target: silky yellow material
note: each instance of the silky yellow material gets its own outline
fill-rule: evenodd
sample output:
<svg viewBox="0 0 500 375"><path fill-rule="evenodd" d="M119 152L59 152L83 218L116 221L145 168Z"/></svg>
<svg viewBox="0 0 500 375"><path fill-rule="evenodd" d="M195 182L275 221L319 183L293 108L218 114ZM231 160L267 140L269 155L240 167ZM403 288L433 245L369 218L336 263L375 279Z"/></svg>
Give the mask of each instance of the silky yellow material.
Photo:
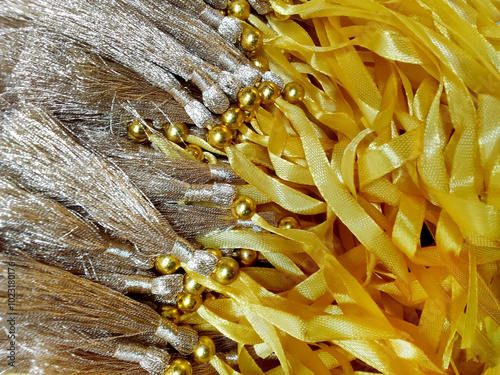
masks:
<svg viewBox="0 0 500 375"><path fill-rule="evenodd" d="M249 141L227 147L225 151L234 170L250 184L239 189L282 217L295 215L303 229L274 228L256 214L252 220L268 232L230 230L197 239L206 247L255 249L275 268L243 267L239 279L227 287L195 274L194 279L230 298L206 302L195 315L239 344L239 368L242 374L263 374L248 348L264 359L273 353L279 362L266 374L368 374L374 369L384 374L500 374L500 25L500 3L487 0L356 0L320 0L287 2L270 0L275 12L292 17L284 21L269 13L267 25L253 15L247 21L264 33L263 54L268 58L271 69L286 80L303 84L306 94L302 103L293 106L280 97L273 106L260 107L253 122L239 129ZM220 374L234 374L218 357L211 362ZM423 227L433 236L421 244Z"/></svg>

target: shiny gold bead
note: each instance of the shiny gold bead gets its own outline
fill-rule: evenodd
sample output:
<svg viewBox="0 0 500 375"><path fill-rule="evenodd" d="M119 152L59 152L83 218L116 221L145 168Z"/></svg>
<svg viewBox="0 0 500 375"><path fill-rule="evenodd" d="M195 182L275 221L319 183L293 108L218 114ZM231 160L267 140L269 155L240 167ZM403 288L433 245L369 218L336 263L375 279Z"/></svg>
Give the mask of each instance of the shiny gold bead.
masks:
<svg viewBox="0 0 500 375"><path fill-rule="evenodd" d="M180 143L186 140L186 139L189 134L189 129L186 124L178 122L174 122L174 123L165 124L163 128L164 130L165 136L171 141L176 143Z"/></svg>
<svg viewBox="0 0 500 375"><path fill-rule="evenodd" d="M232 132L227 126L223 125L217 125L212 128L208 133L207 138L208 143L215 148L221 149L225 147L230 145L232 140Z"/></svg>
<svg viewBox="0 0 500 375"><path fill-rule="evenodd" d="M250 63L257 69L261 72L264 73L269 70L269 65L268 61L265 57L261 55L257 55L250 60Z"/></svg>
<svg viewBox="0 0 500 375"><path fill-rule="evenodd" d="M232 130L236 129L242 124L243 124L245 117L244 111L243 111L237 106L232 105L222 114L221 119L224 125L225 125Z"/></svg>
<svg viewBox="0 0 500 375"><path fill-rule="evenodd" d="M247 220L251 218L255 214L256 210L256 206L254 201L248 196L242 195L236 199L233 203L231 208L233 214L237 219L242 220Z"/></svg>
<svg viewBox="0 0 500 375"><path fill-rule="evenodd" d="M193 373L192 367L189 361L186 360L181 358L179 358L172 361L171 362L169 367L165 374L166 375L192 375Z"/></svg>
<svg viewBox="0 0 500 375"><path fill-rule="evenodd" d="M215 345L213 341L210 337L206 336L200 336L192 354L192 355L196 362L201 363L205 363L209 362L211 358L215 355L216 351Z"/></svg>
<svg viewBox="0 0 500 375"><path fill-rule="evenodd" d="M128 137L132 140L139 143L143 143L149 140L144 127L140 120L135 120L130 124L128 125L127 130Z"/></svg>
<svg viewBox="0 0 500 375"><path fill-rule="evenodd" d="M240 41L241 46L245 52L254 52L261 48L263 43L263 36L261 32L253 27L247 26L243 30Z"/></svg>
<svg viewBox="0 0 500 375"><path fill-rule="evenodd" d="M278 87L275 83L268 81L264 81L259 85L258 89L262 104L266 105L274 103L277 98L279 97L280 93L280 91Z"/></svg>
<svg viewBox="0 0 500 375"><path fill-rule="evenodd" d="M189 144L184 150L194 156L196 160L202 161L204 158L203 150L197 145L193 144Z"/></svg>
<svg viewBox="0 0 500 375"><path fill-rule="evenodd" d="M166 305L165 306L161 306L159 310L159 314L163 317L171 321L172 323L177 324L180 322L181 317L182 313L176 306L172 306Z"/></svg>
<svg viewBox="0 0 500 375"><path fill-rule="evenodd" d="M155 267L158 272L162 274L170 274L174 273L179 269L181 265L179 259L176 257L172 255L161 255L159 256L158 256L155 262Z"/></svg>
<svg viewBox="0 0 500 375"><path fill-rule="evenodd" d="M177 306L182 312L186 313L190 313L195 311L201 306L202 302L202 297L199 295L194 295L185 293L181 293L177 298Z"/></svg>
<svg viewBox="0 0 500 375"><path fill-rule="evenodd" d="M240 90L238 94L238 100L239 106L242 110L247 111L253 111L257 109L260 105L261 100L260 99L259 92L256 87L247 86Z"/></svg>
<svg viewBox="0 0 500 375"><path fill-rule="evenodd" d="M219 262L213 274L212 273L212 278L219 283L225 285L229 284L236 280L239 274L239 266L237 262L233 259L228 257L223 257Z"/></svg>
<svg viewBox="0 0 500 375"><path fill-rule="evenodd" d="M291 216L288 216L283 218L279 221L278 226L279 228L290 229L300 229L301 227L299 221L295 218Z"/></svg>
<svg viewBox="0 0 500 375"><path fill-rule="evenodd" d="M296 82L289 82L285 87L282 94L283 98L287 101L292 104L296 104L302 101L305 95L305 91L303 87L300 83Z"/></svg>
<svg viewBox="0 0 500 375"><path fill-rule="evenodd" d="M202 285L198 283L193 279L186 274L184 278L184 293L190 294L193 295L199 295L204 292L206 288Z"/></svg>
<svg viewBox="0 0 500 375"><path fill-rule="evenodd" d="M257 260L258 256L258 254L255 250L249 249L240 249L235 251L235 254L239 261L242 266L247 267L253 266Z"/></svg>
<svg viewBox="0 0 500 375"><path fill-rule="evenodd" d="M219 259L223 258L222 257L222 253L220 249L216 248L206 248L208 249L204 249L214 255Z"/></svg>
<svg viewBox="0 0 500 375"><path fill-rule="evenodd" d="M227 12L228 16L230 16L244 21L248 18L251 12L251 8L249 4L246 0L235 0L230 3L228 7Z"/></svg>

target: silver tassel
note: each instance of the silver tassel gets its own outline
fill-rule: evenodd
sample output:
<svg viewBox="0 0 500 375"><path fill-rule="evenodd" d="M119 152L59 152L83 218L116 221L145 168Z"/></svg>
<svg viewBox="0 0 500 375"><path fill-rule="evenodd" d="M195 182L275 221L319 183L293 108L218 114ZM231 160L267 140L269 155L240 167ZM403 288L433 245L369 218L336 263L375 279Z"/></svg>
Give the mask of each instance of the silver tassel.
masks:
<svg viewBox="0 0 500 375"><path fill-rule="evenodd" d="M241 35L242 31L242 27L239 21L231 17L225 17L217 10L206 4L201 0L190 0L186 1L178 0L168 0L168 2L183 10L191 16L199 19L199 20L217 30L219 34L232 43L236 43ZM162 8L164 3L157 4Z"/></svg>
<svg viewBox="0 0 500 375"><path fill-rule="evenodd" d="M190 122L189 118L182 107L166 92L151 85L136 73L118 64L94 54L82 45L66 37L37 28L18 27L4 30L0 42L0 64L8 69L9 74L1 78L0 85L4 87L3 98L12 103L24 100L43 107L65 121L83 120L104 126L130 118L129 112L123 108L122 103L126 102L135 108L141 117L160 122L166 121L163 113L167 113L171 122Z"/></svg>
<svg viewBox="0 0 500 375"><path fill-rule="evenodd" d="M127 240L139 247L144 256L149 257L151 268L158 254L171 254L176 256L195 272L209 275L215 267L218 259L213 255L203 251L197 251L185 240L177 235L165 219L130 181L123 172L108 162L83 147L70 137L53 118L33 107L27 106L23 112L13 111L0 123L0 151L3 156L0 162L4 170L16 177L16 182L23 187L41 192L67 204L79 207L102 226L123 240Z"/></svg>
<svg viewBox="0 0 500 375"><path fill-rule="evenodd" d="M8 0L3 3L0 13L10 17L29 18L34 23L87 44L94 50L102 55L107 56L142 75L150 83L170 93L184 108L196 125L203 126L213 122L212 116L202 104L193 99L188 91L184 89L172 74L177 74L186 80L191 80L200 86L201 91L207 93L207 106L216 103L212 109L220 113L222 107L229 105L226 97L210 79L194 65L186 54L178 48L172 38L158 30L149 20L119 0L102 2L76 0L66 3L38 1Z"/></svg>
<svg viewBox="0 0 500 375"><path fill-rule="evenodd" d="M48 266L27 258L20 253L12 253L8 256L1 252L0 257L0 281L7 283L8 267L15 267L16 279L23 281L16 284L16 302L15 309L17 321L23 326L18 328L30 333L30 339L37 341L53 341L57 344L75 348L96 349L101 342L120 344L120 340L129 338L146 343L165 345L170 344L183 356L191 353L198 340L198 334L192 328L177 326L162 317L147 305L135 301L113 290L55 267ZM7 307L7 292L4 288L0 292L0 301Z"/></svg>
<svg viewBox="0 0 500 375"><path fill-rule="evenodd" d="M78 138L82 140L87 146L105 156L127 173L136 169L143 168L151 174L160 174L192 184L206 184L212 182L217 182L235 184L245 184L245 181L238 176L229 165L223 164L207 164L198 161L166 158L162 153L149 147L129 141L121 137L116 136L104 131L96 131L89 129L84 129L85 124L79 124L78 126L72 127L72 131L77 133Z"/></svg>

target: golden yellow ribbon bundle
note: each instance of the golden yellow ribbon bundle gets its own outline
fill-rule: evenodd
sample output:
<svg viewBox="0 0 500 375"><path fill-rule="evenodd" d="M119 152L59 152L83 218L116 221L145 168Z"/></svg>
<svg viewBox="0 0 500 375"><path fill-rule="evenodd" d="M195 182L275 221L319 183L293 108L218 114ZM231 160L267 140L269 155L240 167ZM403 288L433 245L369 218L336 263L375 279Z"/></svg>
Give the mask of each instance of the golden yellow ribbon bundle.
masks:
<svg viewBox="0 0 500 375"><path fill-rule="evenodd" d="M239 370L244 374L264 374L246 348L250 348L263 358L274 352L281 364L265 374L362 374L376 370L385 374L500 374L500 152L500 34L498 2L477 0L346 1L314 0L295 5L272 0L276 15L268 15L269 26L252 14L247 21L264 33L264 51L272 70L288 81L301 82L307 95L299 106L278 99L274 107L260 108L250 126L240 129L248 141L224 149L234 170L250 184L239 190L282 217L294 213L301 224L275 229L256 214L252 220L270 232L226 231L197 239L207 247L255 249L262 253L275 268L243 268L239 279L228 287L194 274L195 280L232 298L207 301L194 315L184 317L199 330L215 329L239 343ZM235 372L216 357L210 362L222 375ZM432 235L432 244L420 242L423 228Z"/></svg>

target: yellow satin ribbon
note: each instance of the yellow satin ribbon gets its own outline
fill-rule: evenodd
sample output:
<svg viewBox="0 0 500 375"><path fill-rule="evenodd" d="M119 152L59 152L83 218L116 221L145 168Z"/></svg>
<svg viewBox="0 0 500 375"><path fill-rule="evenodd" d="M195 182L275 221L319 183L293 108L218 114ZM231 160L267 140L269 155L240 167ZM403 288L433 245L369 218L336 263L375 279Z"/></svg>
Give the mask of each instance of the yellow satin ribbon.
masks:
<svg viewBox="0 0 500 375"><path fill-rule="evenodd" d="M198 312L201 320L238 342L240 370L242 374L262 374L258 361L274 352L280 364L266 374L359 374L359 366L370 366L385 374L464 374L471 370L489 375L500 372L500 123L500 11L493 1L398 0L394 1L313 0L292 5L278 0L270 0L275 12L293 17L283 22L268 14L268 25L253 15L248 21L265 35L263 53L269 60L270 68L287 82L301 82L307 93L301 105L292 105L280 97L274 105L259 109L253 122L240 129L250 142L224 149L234 170L250 184L238 190L255 198L262 208L275 212L279 218L295 214L303 229L274 228L256 214L252 220L268 232L233 230L210 234L197 240L206 247L248 248L257 250L274 268L246 267L235 283L224 287L195 274L196 281L231 298L229 302L208 301ZM435 242L422 248L419 237L425 225ZM213 365L223 375L232 372L216 358ZM257 357L252 357L247 347L252 345Z"/></svg>

